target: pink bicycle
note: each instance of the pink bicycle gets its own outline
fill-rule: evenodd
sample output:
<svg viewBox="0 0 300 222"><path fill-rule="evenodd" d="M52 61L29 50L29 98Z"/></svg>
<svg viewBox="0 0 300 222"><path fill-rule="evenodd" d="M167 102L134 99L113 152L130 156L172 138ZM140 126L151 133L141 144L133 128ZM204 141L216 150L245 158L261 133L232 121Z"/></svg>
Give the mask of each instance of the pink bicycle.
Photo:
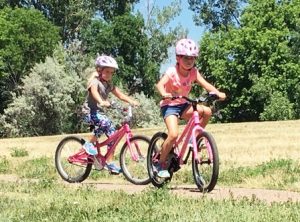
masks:
<svg viewBox="0 0 300 222"><path fill-rule="evenodd" d="M193 114L181 134L176 141L172 150L168 155L167 162L168 170L171 176L170 178L161 178L157 176L157 170L155 166L158 161L159 161L161 149L163 142L167 139L167 134L163 132L157 132L151 139L148 152L147 167L149 176L153 185L156 187L160 188L172 179L173 173L179 170L181 165L186 164L192 152L192 168L194 180L198 188L202 192L209 192L214 189L218 179L219 169L219 157L216 143L212 135L203 128L200 125L199 115L196 108L198 103L206 104L214 107L214 101L219 100L216 94L210 94L206 97L201 97L197 99L192 99L185 97L175 97L172 99L181 98L185 99L193 106ZM192 145L189 143L192 139Z"/></svg>
<svg viewBox="0 0 300 222"><path fill-rule="evenodd" d="M95 164L95 169L100 170L105 166L107 159L124 137L125 141L121 149L119 158L120 164L123 174L127 180L137 185L144 185L150 183L150 179L147 172L147 152L150 141L148 137L140 135L133 136L129 124L132 118L131 106L129 106L127 110L116 107L114 107L126 114L120 128L112 135L103 142L96 142L95 146L97 147L98 153L95 157L88 154L82 147L85 142L84 139L77 136L67 136L60 142L56 150L55 157L55 165L58 172L62 179L71 183L80 182L84 181L89 175L94 164L95 158L97 158L97 164ZM113 144L110 149L105 148L109 144ZM104 150L105 154L100 152ZM99 148L103 147L103 149Z"/></svg>

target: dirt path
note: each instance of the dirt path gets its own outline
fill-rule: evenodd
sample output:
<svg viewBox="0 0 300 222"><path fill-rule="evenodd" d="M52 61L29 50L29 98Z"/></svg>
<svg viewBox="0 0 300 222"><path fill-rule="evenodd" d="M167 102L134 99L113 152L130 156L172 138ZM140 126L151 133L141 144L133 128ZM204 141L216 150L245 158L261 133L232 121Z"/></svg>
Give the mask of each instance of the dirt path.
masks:
<svg viewBox="0 0 300 222"><path fill-rule="evenodd" d="M251 199L257 199L263 201L267 203L278 202L300 202L300 193L296 192L275 190L258 189L240 188L234 188L216 187L212 192L203 194L197 189L195 185L170 185L170 189L174 194L191 198L201 198L205 197L210 198L217 200L228 199L240 199L244 198ZM96 189L101 190L120 190L124 191L128 193L138 193L148 189L156 189L151 185L141 186L137 186L130 184L122 184L107 182L108 183L94 182L85 182L76 186L80 186L93 185Z"/></svg>
<svg viewBox="0 0 300 222"><path fill-rule="evenodd" d="M244 198L251 199L255 199L263 201L269 204L273 202L300 202L300 193L298 192L285 191L275 190L257 189L241 188L234 188L216 187L212 192L203 194L197 189L195 185L180 185L176 186L171 184L169 188L174 194L190 198L201 198L205 197L217 200L230 199L240 199ZM155 189L152 185L138 186L128 183L117 181L94 181L88 180L84 182L76 184L71 184L66 182L62 182L66 185L74 187L87 186L94 186L98 190L116 191L120 190L130 194L137 193L147 190L151 189ZM6 175L0 174L0 182L16 182L21 183L26 180L21 179L14 175Z"/></svg>

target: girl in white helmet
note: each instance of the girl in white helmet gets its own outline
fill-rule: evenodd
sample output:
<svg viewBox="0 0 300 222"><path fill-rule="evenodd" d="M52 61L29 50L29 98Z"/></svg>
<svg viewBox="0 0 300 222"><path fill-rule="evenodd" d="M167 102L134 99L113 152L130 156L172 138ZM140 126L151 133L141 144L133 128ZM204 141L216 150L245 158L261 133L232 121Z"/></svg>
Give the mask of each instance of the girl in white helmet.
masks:
<svg viewBox="0 0 300 222"><path fill-rule="evenodd" d="M192 107L183 99L178 99L174 100L168 99L174 96L188 96L194 82L198 84L207 91L216 93L220 98L220 100L224 100L227 96L218 90L211 84L205 80L199 71L195 66L195 59L198 57L199 51L198 47L192 39L182 39L177 42L175 51L177 64L174 66L167 69L165 73L156 85L156 87L160 95L164 98L160 103L161 110L168 132L168 136L163 144L159 162L157 167L158 169L158 176L164 178L171 177L166 167L166 158L178 136L178 120L179 118L187 120L192 116ZM201 126L205 127L209 121L212 113L211 108L198 104L197 109L201 118Z"/></svg>
<svg viewBox="0 0 300 222"><path fill-rule="evenodd" d="M95 63L96 71L93 72L88 82L88 94L85 102L83 106L83 112L85 116L85 121L89 123L92 121L95 126L90 142L86 142L83 146L87 153L93 155L97 155L97 150L93 144L101 135L105 133L108 137L113 134L116 130L111 120L105 115L103 107L109 107L110 103L107 99L110 92L112 92L115 96L121 100L131 104L135 106L139 105L138 102L121 92L120 89L113 85L111 81L113 75L118 68L118 65L115 59L109 56L105 55L97 56ZM109 160L107 166L104 168L115 174L119 174L121 172L121 168L116 165L112 162L113 154L107 159ZM97 160L95 160L95 167L97 167Z"/></svg>

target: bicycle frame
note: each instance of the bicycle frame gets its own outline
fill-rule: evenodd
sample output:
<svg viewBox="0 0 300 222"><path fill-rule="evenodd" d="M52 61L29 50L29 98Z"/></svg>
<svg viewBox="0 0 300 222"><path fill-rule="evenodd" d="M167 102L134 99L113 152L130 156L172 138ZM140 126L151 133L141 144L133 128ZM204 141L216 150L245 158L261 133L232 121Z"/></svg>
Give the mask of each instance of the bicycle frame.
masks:
<svg viewBox="0 0 300 222"><path fill-rule="evenodd" d="M121 128L117 130L114 134L109 137L104 141L99 143L97 140L95 147L96 145L98 152L97 157L100 158L105 161L115 150L117 146L123 137L126 136L126 143L127 143L130 150L131 157L136 161L138 158L133 152L131 147L130 138L133 136L129 125L128 123L124 123ZM100 148L107 145L112 143L113 141L113 145L112 146L104 156L100 153Z"/></svg>
<svg viewBox="0 0 300 222"><path fill-rule="evenodd" d="M137 148L138 153L134 152L131 146L130 140L133 136L128 122L124 121L126 122L123 122L121 128L120 128L113 134L105 140L101 142L97 140L95 145L99 154L96 155L97 159L100 159L102 163L105 163L107 159L115 150L120 141L124 138L125 135L126 139L126 142L129 148L129 150L132 160L137 161L139 160L139 155L141 155L140 151L137 144L135 144ZM69 157L68 160L71 163L78 162L76 163L85 164L87 160L89 164L94 162L92 158L88 158L91 156L88 154L83 150L82 150L77 153ZM112 144L113 142L113 144L109 150L104 154L106 155L101 155L100 148L110 144Z"/></svg>
<svg viewBox="0 0 300 222"><path fill-rule="evenodd" d="M180 136L176 141L175 144L176 149L177 147L178 156L180 165L187 163L184 160L184 156L187 150L190 138L192 138L193 148L193 152L192 152L195 159L198 160L197 143L196 139L198 135L203 134L201 133L205 130L204 129L200 124L200 117L196 107L196 104L192 104L193 108L193 112L192 116L189 120L183 131ZM209 154L209 158L212 159L211 149L208 150ZM179 145L182 141L183 143L180 150Z"/></svg>

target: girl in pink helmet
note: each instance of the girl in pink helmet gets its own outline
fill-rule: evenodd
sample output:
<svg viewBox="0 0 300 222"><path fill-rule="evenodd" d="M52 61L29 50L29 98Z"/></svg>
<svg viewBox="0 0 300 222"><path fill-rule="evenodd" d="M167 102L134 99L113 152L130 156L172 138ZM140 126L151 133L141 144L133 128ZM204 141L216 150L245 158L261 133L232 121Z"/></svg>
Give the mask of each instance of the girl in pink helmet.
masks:
<svg viewBox="0 0 300 222"><path fill-rule="evenodd" d="M178 136L178 122L179 118L187 120L192 116L192 107L183 99L178 99L174 100L168 99L174 96L188 96L194 82L195 82L205 89L207 91L216 93L223 101L226 97L225 93L222 93L211 84L205 80L199 71L195 66L195 60L199 53L199 48L192 39L181 39L176 44L176 58L177 64L174 66L167 69L165 73L156 85L156 87L160 95L164 98L160 103L161 110L168 132L168 136L163 145L158 166L158 176L164 178L171 177L167 169L166 171L166 158ZM201 123L202 127L206 126L210 119L212 112L210 108L203 105L198 105L197 109L201 117Z"/></svg>
<svg viewBox="0 0 300 222"><path fill-rule="evenodd" d="M115 59L109 56L101 55L96 58L95 64L96 70L92 73L87 85L88 94L84 103L83 108L84 118L86 122L90 123L92 122L95 127L90 142L86 142L83 147L86 151L88 153L92 155L97 155L97 150L93 144L102 134L106 134L108 136L112 135L116 130L112 122L106 115L104 111L103 107L109 107L110 103L107 99L110 92L112 92L115 96L121 100L134 105L139 105L135 100L121 92L120 89L113 85L111 81L113 75L118 68L118 65ZM113 162L109 162L105 168L115 174L119 174L121 172L121 168L115 165ZM97 169L97 164L98 162L95 157L95 166ZM112 160L113 154L107 159Z"/></svg>

